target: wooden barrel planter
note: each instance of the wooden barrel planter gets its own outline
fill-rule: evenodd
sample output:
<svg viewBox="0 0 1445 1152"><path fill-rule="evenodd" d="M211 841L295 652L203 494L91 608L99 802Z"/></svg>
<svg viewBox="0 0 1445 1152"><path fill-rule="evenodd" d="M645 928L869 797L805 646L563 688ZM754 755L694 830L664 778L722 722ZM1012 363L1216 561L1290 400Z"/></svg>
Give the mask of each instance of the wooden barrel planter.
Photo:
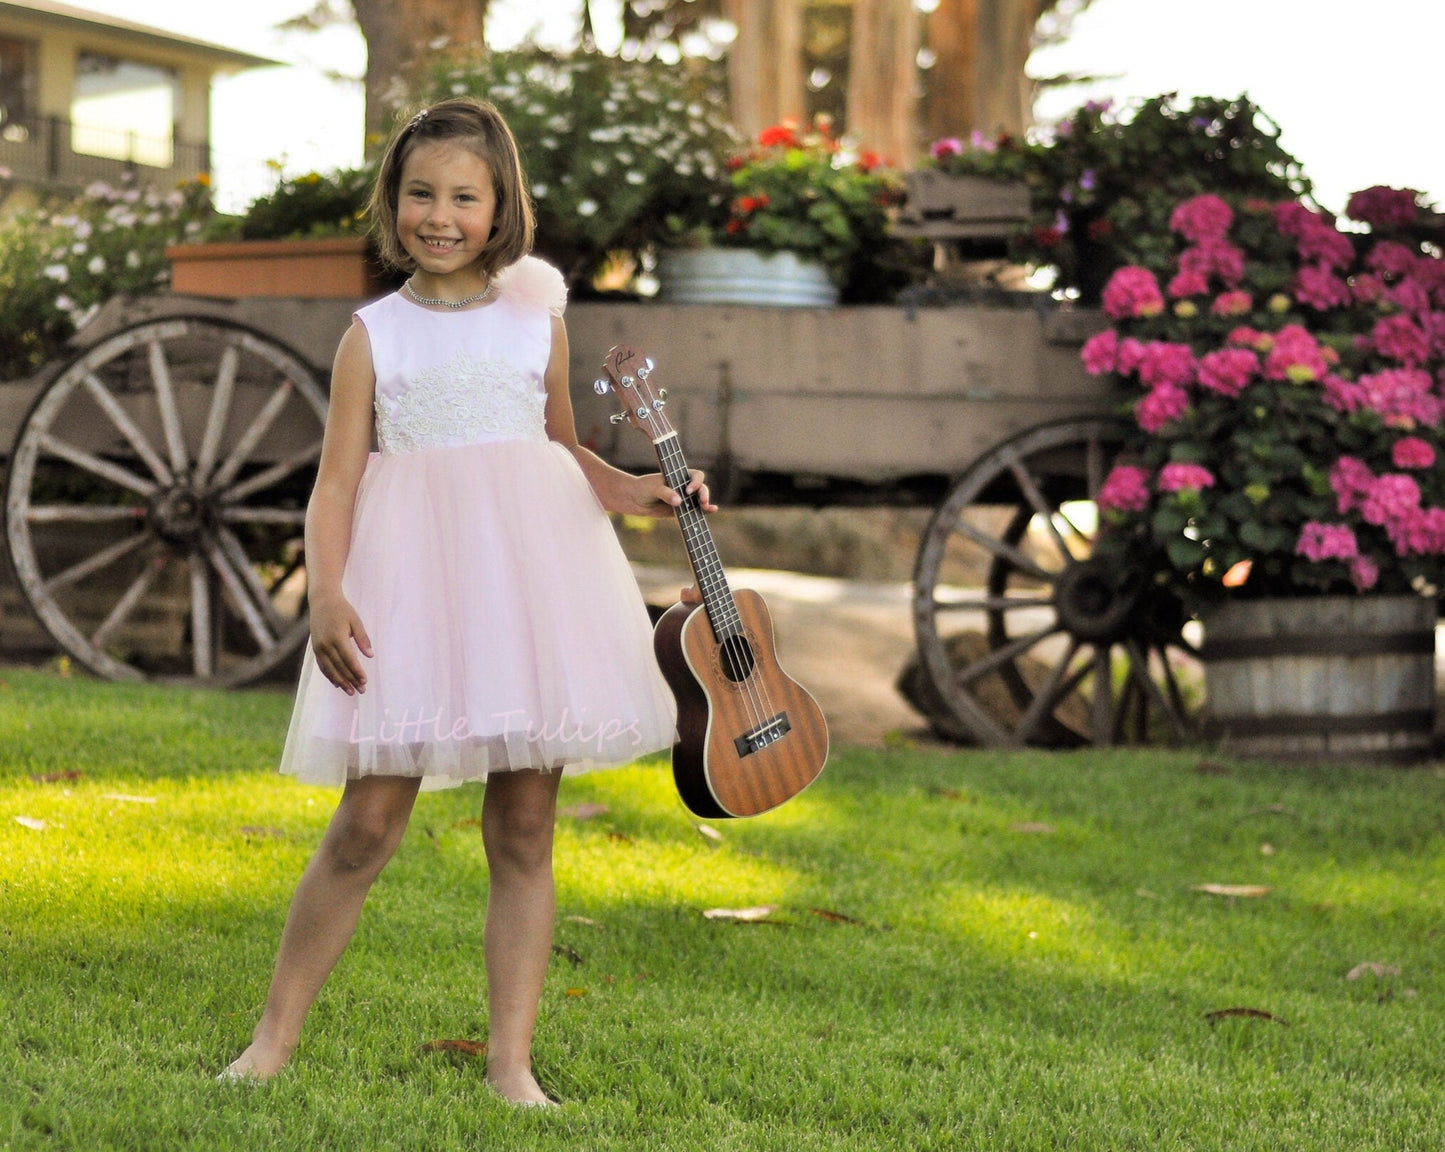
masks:
<svg viewBox="0 0 1445 1152"><path fill-rule="evenodd" d="M837 303L840 292L821 263L800 258L792 252L764 252L743 248L664 249L658 263L659 299L672 304L739 304L772 307L831 307Z"/></svg>
<svg viewBox="0 0 1445 1152"><path fill-rule="evenodd" d="M1436 601L1418 595L1317 597L1235 602L1212 610L1204 619L1205 640L1201 650L1207 698L1204 732L1230 754L1284 761L1355 761L1412 762L1426 757L1432 750L1435 715L1435 647Z"/></svg>

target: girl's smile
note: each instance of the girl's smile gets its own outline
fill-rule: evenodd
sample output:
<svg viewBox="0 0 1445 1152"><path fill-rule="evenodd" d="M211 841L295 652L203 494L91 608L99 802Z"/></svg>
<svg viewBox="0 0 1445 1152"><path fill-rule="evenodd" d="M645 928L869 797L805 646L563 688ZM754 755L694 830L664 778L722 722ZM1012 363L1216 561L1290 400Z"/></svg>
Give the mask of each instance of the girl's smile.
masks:
<svg viewBox="0 0 1445 1152"><path fill-rule="evenodd" d="M462 299L480 290L485 280L475 265L492 233L496 199L490 167L470 149L453 141L445 140L416 144L403 163L397 210L397 227L400 244L416 263L415 285L422 294L445 299Z"/></svg>

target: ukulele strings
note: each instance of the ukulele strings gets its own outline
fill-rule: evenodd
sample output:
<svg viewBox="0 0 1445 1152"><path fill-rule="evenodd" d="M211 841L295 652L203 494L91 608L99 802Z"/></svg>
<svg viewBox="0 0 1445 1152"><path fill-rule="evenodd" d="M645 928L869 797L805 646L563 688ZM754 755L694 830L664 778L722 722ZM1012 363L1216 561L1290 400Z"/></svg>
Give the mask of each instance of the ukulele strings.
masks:
<svg viewBox="0 0 1445 1152"><path fill-rule="evenodd" d="M747 671L740 679L753 726L758 727L775 715L766 683L756 676L756 659L750 661L746 639L737 633L731 633L721 642L735 672ZM650 412L655 432L654 445L663 464L664 472L679 479L681 486L673 489L681 494L686 485L688 470L675 431L661 405L649 400L645 410ZM684 534L691 544L697 536L708 544L711 555L712 579L721 582L731 608L732 619L723 626L731 627L735 623L741 632L741 620L717 555L695 497L685 497L677 512ZM700 586L704 579L703 572L695 569ZM717 623L709 616L716 639ZM651 387L644 382L643 386L651 398Z"/></svg>

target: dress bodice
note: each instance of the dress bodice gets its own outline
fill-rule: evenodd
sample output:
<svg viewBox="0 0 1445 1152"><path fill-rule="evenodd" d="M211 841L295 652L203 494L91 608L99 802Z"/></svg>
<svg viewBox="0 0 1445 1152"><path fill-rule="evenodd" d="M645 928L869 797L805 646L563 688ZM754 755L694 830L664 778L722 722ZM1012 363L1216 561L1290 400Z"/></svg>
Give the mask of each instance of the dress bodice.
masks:
<svg viewBox="0 0 1445 1152"><path fill-rule="evenodd" d="M356 315L367 330L376 380L374 402L378 443L382 453L406 453L422 449L522 439L545 440L545 373L551 350L551 318L565 307L565 288L557 270L529 256L498 274L496 299L483 307L453 312L433 311L396 292L360 309Z"/></svg>

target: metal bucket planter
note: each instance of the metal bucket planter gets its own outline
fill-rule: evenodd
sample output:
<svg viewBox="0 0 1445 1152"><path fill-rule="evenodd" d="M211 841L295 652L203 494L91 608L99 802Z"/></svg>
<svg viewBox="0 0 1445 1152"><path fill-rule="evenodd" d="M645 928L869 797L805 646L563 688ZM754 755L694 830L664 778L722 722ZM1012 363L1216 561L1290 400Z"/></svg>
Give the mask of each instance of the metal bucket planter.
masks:
<svg viewBox="0 0 1445 1152"><path fill-rule="evenodd" d="M1208 703L1204 732L1230 754L1288 761L1415 761L1431 753L1435 716L1435 601L1417 595L1315 597L1235 602L1213 610L1204 618L1205 641L1201 650Z"/></svg>
<svg viewBox="0 0 1445 1152"><path fill-rule="evenodd" d="M658 269L659 299L674 304L733 304L798 307L830 307L837 303L840 292L821 263L802 259L792 252L767 253L745 248L706 248L698 249L666 249L660 255Z"/></svg>

